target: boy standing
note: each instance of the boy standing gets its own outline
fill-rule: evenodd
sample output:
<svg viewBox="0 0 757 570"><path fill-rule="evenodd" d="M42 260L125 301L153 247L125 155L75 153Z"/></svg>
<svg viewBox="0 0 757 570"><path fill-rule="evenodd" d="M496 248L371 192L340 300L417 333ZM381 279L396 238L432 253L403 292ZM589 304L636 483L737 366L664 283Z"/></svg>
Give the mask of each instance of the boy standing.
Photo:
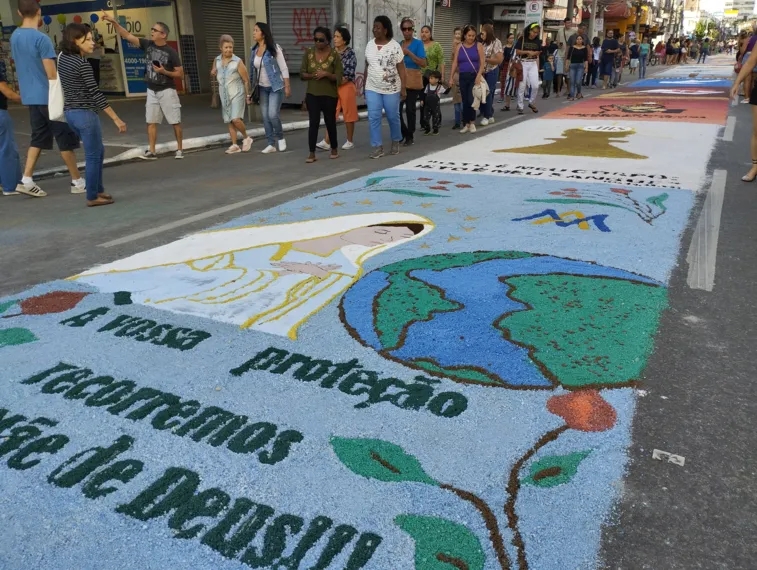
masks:
<svg viewBox="0 0 757 570"><path fill-rule="evenodd" d="M13 124L7 109L7 100L21 102L21 97L12 90L7 82L5 62L0 61L0 182L3 196L11 196L20 194L19 190L24 189L21 183L21 173L20 160L17 147L14 139Z"/></svg>
<svg viewBox="0 0 757 570"><path fill-rule="evenodd" d="M113 25L117 33L130 44L145 51L146 65L145 79L147 83L146 120L148 127L148 135L149 149L140 158L147 160L156 160L157 126L162 123L164 118L173 127L177 144L176 159L183 159L183 135L181 121L181 104L176 90L175 79L183 79L184 73L179 54L166 42L170 29L164 22L156 22L151 28L151 39L141 39L128 32L113 18L103 11L102 18Z"/></svg>
<svg viewBox="0 0 757 570"><path fill-rule="evenodd" d="M12 56L15 61L22 101L29 109L32 135L22 182L23 190L20 186L17 191L35 197L47 196L33 181L34 168L42 149L52 150L54 138L72 178L71 193L76 194L86 193L85 183L79 173L74 152L79 146L78 137L65 122L50 121L48 111L48 80L53 80L57 78L55 49L50 39L38 30L38 23L41 16L41 9L37 0L18 0L18 13L23 19L22 25L14 31L11 37Z"/></svg>
<svg viewBox="0 0 757 570"><path fill-rule="evenodd" d="M425 100L422 101L424 122L425 126L425 134L429 136L433 125L433 135L438 135L441 124L442 118L440 103L441 77L441 73L437 70L432 70L428 76L428 84L425 89Z"/></svg>

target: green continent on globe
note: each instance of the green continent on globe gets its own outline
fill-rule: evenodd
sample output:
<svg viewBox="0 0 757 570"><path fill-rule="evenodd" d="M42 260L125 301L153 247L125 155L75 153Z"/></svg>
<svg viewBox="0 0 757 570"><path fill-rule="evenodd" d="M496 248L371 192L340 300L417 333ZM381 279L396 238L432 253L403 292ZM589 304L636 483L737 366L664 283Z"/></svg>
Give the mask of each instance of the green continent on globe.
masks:
<svg viewBox="0 0 757 570"><path fill-rule="evenodd" d="M405 260L382 267L380 271L386 273L388 284L375 298L374 325L384 351L390 351L400 347L403 343L407 329L414 323L431 320L435 313L456 311L463 307L459 303L446 299L442 290L423 281L409 276L413 270L433 270L438 271L467 266L496 259L515 259L532 257L531 254L512 251L500 252L470 252L455 254L443 254Z"/></svg>
<svg viewBox="0 0 757 570"><path fill-rule="evenodd" d="M555 274L539 276L516 276L502 279L511 288L508 294L512 299L527 305L529 309L504 315L495 324L509 340L529 349L533 361L542 367L545 376L567 387L582 387L599 384L613 385L625 383L638 378L652 349L653 336L658 326L660 314L667 305L667 290L663 287L619 279Z"/></svg>

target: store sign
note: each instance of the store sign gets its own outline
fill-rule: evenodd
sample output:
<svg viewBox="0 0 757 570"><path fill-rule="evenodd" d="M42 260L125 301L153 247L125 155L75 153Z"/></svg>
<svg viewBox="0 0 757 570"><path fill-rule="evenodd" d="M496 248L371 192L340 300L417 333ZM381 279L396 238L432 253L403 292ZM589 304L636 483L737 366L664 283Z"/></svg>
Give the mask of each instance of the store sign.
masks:
<svg viewBox="0 0 757 570"><path fill-rule="evenodd" d="M526 18L526 7L522 5L518 6L513 4L512 6L494 6L493 19L496 21L524 21Z"/></svg>
<svg viewBox="0 0 757 570"><path fill-rule="evenodd" d="M594 29L594 33L604 32L604 18L596 18L595 20Z"/></svg>
<svg viewBox="0 0 757 570"><path fill-rule="evenodd" d="M527 26L534 23L541 25L542 16L543 8L543 0L530 0L526 2L525 25Z"/></svg>

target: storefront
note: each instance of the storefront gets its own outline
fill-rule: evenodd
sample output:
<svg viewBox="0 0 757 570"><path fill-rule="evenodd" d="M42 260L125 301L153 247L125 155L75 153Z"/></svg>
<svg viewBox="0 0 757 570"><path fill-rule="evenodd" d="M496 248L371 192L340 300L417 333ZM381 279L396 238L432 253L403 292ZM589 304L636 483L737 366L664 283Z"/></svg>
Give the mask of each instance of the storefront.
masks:
<svg viewBox="0 0 757 570"><path fill-rule="evenodd" d="M452 47L454 35L454 29L457 27L463 27L468 24L478 25L479 4L477 3L460 0L452 0L443 6L440 2L435 3L432 27L434 39L443 46L445 55L445 66L448 73L451 69L452 59Z"/></svg>
<svg viewBox="0 0 757 570"><path fill-rule="evenodd" d="M201 18L198 26L205 35L205 49L203 54L209 69L212 69L212 65L215 59L220 53L219 42L221 35L231 35L235 42L234 53L246 61L244 23L241 0L201 0L200 12Z"/></svg>
<svg viewBox="0 0 757 570"><path fill-rule="evenodd" d="M515 4L495 5L492 11L491 18L494 22L494 29L496 37L504 42L509 34L513 33L516 37L523 30L525 23L526 10L525 3Z"/></svg>
<svg viewBox="0 0 757 570"><path fill-rule="evenodd" d="M87 0L54 4L47 2L41 6L43 15L40 28L53 42L55 46L59 45L63 29L70 23L87 23L92 27L96 41L106 49L100 63L101 75L100 86L104 93L132 96L144 96L147 88L144 78L147 63L143 51L130 45L116 34L114 26L100 19L101 10L111 10L109 0ZM170 0L125 0L119 5L118 14L120 24L130 32L139 38L149 37L152 24L158 21L165 22L169 27L168 44L179 51L178 30L174 5ZM177 80L177 88L183 93L184 87L182 80Z"/></svg>

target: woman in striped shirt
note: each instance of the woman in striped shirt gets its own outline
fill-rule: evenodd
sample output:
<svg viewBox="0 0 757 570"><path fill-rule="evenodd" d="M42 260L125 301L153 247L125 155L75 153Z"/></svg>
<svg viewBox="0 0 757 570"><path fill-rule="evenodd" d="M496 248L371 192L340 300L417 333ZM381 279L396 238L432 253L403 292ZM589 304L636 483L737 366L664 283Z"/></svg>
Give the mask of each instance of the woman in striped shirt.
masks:
<svg viewBox="0 0 757 570"><path fill-rule="evenodd" d="M64 94L64 107L66 119L69 125L79 137L84 145L86 165L85 169L87 206L92 207L113 204L113 198L104 192L103 177L104 148L98 111L103 110L112 119L121 133L126 132L126 126L109 105L108 101L99 89L91 67L86 58L93 53L95 46L91 31L81 24L72 23L68 25L64 31L58 63L58 72Z"/></svg>

